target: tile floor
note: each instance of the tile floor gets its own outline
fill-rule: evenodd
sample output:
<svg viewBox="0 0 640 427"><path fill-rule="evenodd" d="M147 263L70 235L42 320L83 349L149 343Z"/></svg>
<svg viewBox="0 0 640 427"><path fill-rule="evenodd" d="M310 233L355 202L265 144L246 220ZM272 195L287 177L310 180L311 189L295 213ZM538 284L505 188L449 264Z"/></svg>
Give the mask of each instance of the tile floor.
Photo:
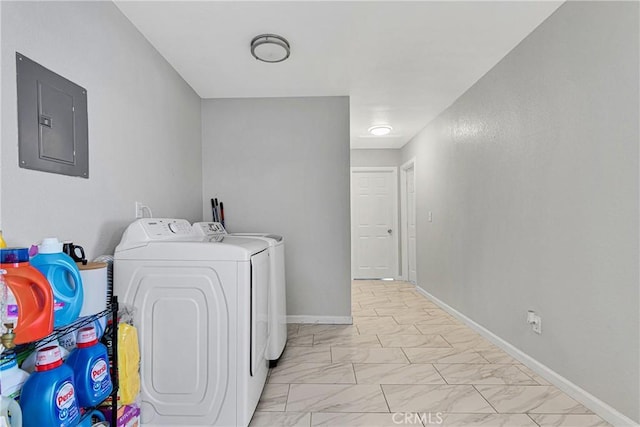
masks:
<svg viewBox="0 0 640 427"><path fill-rule="evenodd" d="M609 426L602 419L543 379L415 291L413 286L405 282L371 281L354 281L352 287L352 303L353 325L289 324L289 338L287 347L277 367L271 371L251 426L436 426Z"/></svg>

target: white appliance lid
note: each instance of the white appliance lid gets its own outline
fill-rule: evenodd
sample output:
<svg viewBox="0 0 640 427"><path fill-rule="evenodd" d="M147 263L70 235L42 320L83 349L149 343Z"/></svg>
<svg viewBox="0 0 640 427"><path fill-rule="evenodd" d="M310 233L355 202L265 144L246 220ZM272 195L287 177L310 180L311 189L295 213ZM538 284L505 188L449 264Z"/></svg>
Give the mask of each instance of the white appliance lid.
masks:
<svg viewBox="0 0 640 427"><path fill-rule="evenodd" d="M127 248L123 250L116 249L114 256L115 260L153 260L176 261L249 261L253 255L262 251L266 250L268 246L265 242L248 239L241 239L241 244L203 241L170 241L150 242L140 246Z"/></svg>
<svg viewBox="0 0 640 427"><path fill-rule="evenodd" d="M249 260L252 255L268 248L268 243L262 240L235 237L224 235L211 238L194 233L192 228L188 221L181 219L142 218L135 221L129 225L123 234L122 240L116 248L114 255L114 259L179 260L217 260L240 261Z"/></svg>
<svg viewBox="0 0 640 427"><path fill-rule="evenodd" d="M268 233L232 233L232 235L239 236L254 237L258 237L271 239L276 241L277 242L281 242L283 239L283 237L279 235Z"/></svg>
<svg viewBox="0 0 640 427"><path fill-rule="evenodd" d="M224 227L220 222L195 222L193 226L194 233L213 237L217 235L229 235L247 237L253 237L257 238L268 239L270 243L270 246L275 246L275 244L283 241L283 237L279 235L268 233L259 233L255 232L245 233L228 233Z"/></svg>

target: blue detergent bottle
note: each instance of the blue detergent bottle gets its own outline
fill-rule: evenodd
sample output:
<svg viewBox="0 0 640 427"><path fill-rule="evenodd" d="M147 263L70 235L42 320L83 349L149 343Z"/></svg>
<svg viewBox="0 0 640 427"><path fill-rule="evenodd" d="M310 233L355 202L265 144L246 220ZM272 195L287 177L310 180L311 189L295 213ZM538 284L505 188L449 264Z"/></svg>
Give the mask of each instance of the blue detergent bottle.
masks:
<svg viewBox="0 0 640 427"><path fill-rule="evenodd" d="M23 418L23 427L69 427L76 426L80 419L80 414L74 382L72 369L63 363L59 347L54 345L40 349L37 354L35 372L29 376L22 389L20 404L22 408Z"/></svg>
<svg viewBox="0 0 640 427"><path fill-rule="evenodd" d="M99 342L94 326L89 326L78 330L76 341L77 348L72 351L66 361L66 364L73 369L79 405L82 407L91 407L96 406L102 402L111 394L113 387L109 370L109 361L106 347Z"/></svg>
<svg viewBox="0 0 640 427"><path fill-rule="evenodd" d="M50 284L53 292L54 300L54 327L61 327L72 323L78 318L83 304L83 290L82 281L79 270L73 259L62 251L63 243L56 238L45 238L38 247L38 253L29 263L43 274Z"/></svg>

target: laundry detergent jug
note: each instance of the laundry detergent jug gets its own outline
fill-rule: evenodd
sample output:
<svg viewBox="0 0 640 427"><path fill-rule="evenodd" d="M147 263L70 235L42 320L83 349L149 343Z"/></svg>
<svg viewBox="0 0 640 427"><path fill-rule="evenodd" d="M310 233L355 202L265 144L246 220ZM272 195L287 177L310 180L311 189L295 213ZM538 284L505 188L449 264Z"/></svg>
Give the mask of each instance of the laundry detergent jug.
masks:
<svg viewBox="0 0 640 427"><path fill-rule="evenodd" d="M42 273L32 266L29 262L28 248L9 248L0 250L0 271L7 286L6 295L2 295L5 300L0 318L3 323L14 323L15 344L22 344L42 339L52 332L54 323L53 314L53 304L54 300L51 286Z"/></svg>
<svg viewBox="0 0 640 427"><path fill-rule="evenodd" d="M0 364L0 395L14 399L19 401L22 388L27 378L29 377L29 373L17 367L16 355L13 353L9 353Z"/></svg>
<svg viewBox="0 0 640 427"><path fill-rule="evenodd" d="M0 396L0 426L18 427L22 427L22 412L19 404L14 400L5 396ZM2 424L3 421L6 424Z"/></svg>
<svg viewBox="0 0 640 427"><path fill-rule="evenodd" d="M54 327L65 326L75 321L79 316L83 303L83 290L82 281L79 270L72 258L62 251L63 244L56 238L45 238L38 247L38 254L31 259L31 264L43 274L49 282L53 292L54 300Z"/></svg>
<svg viewBox="0 0 640 427"><path fill-rule="evenodd" d="M66 364L71 367L74 373L74 382L77 390L78 402L81 407L91 407L96 406L106 399L110 395L113 388L109 370L109 361L106 347L98 341L95 329L92 325L78 330L76 341L77 348L72 351L66 361Z"/></svg>
<svg viewBox="0 0 640 427"><path fill-rule="evenodd" d="M76 426L80 419L80 414L73 377L73 372L71 368L63 363L58 346L50 346L38 350L35 372L28 378L23 387L20 402L24 416L23 421L23 427L69 427Z"/></svg>

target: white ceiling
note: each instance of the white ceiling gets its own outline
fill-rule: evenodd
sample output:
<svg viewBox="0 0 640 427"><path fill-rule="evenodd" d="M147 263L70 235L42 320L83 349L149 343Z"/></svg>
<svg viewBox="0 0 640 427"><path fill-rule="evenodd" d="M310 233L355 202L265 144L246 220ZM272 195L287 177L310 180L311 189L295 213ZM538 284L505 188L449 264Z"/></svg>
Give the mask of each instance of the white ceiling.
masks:
<svg viewBox="0 0 640 427"><path fill-rule="evenodd" d="M563 2L559 1L229 1L116 1L117 6L193 88L203 98L334 96L350 95L351 148L400 148L480 78L555 10ZM249 44L253 37L265 33L274 33L285 37L291 43L291 56L286 62L275 64L262 63L251 56ZM388 137L368 136L367 128L377 124L391 124L394 130Z"/></svg>

